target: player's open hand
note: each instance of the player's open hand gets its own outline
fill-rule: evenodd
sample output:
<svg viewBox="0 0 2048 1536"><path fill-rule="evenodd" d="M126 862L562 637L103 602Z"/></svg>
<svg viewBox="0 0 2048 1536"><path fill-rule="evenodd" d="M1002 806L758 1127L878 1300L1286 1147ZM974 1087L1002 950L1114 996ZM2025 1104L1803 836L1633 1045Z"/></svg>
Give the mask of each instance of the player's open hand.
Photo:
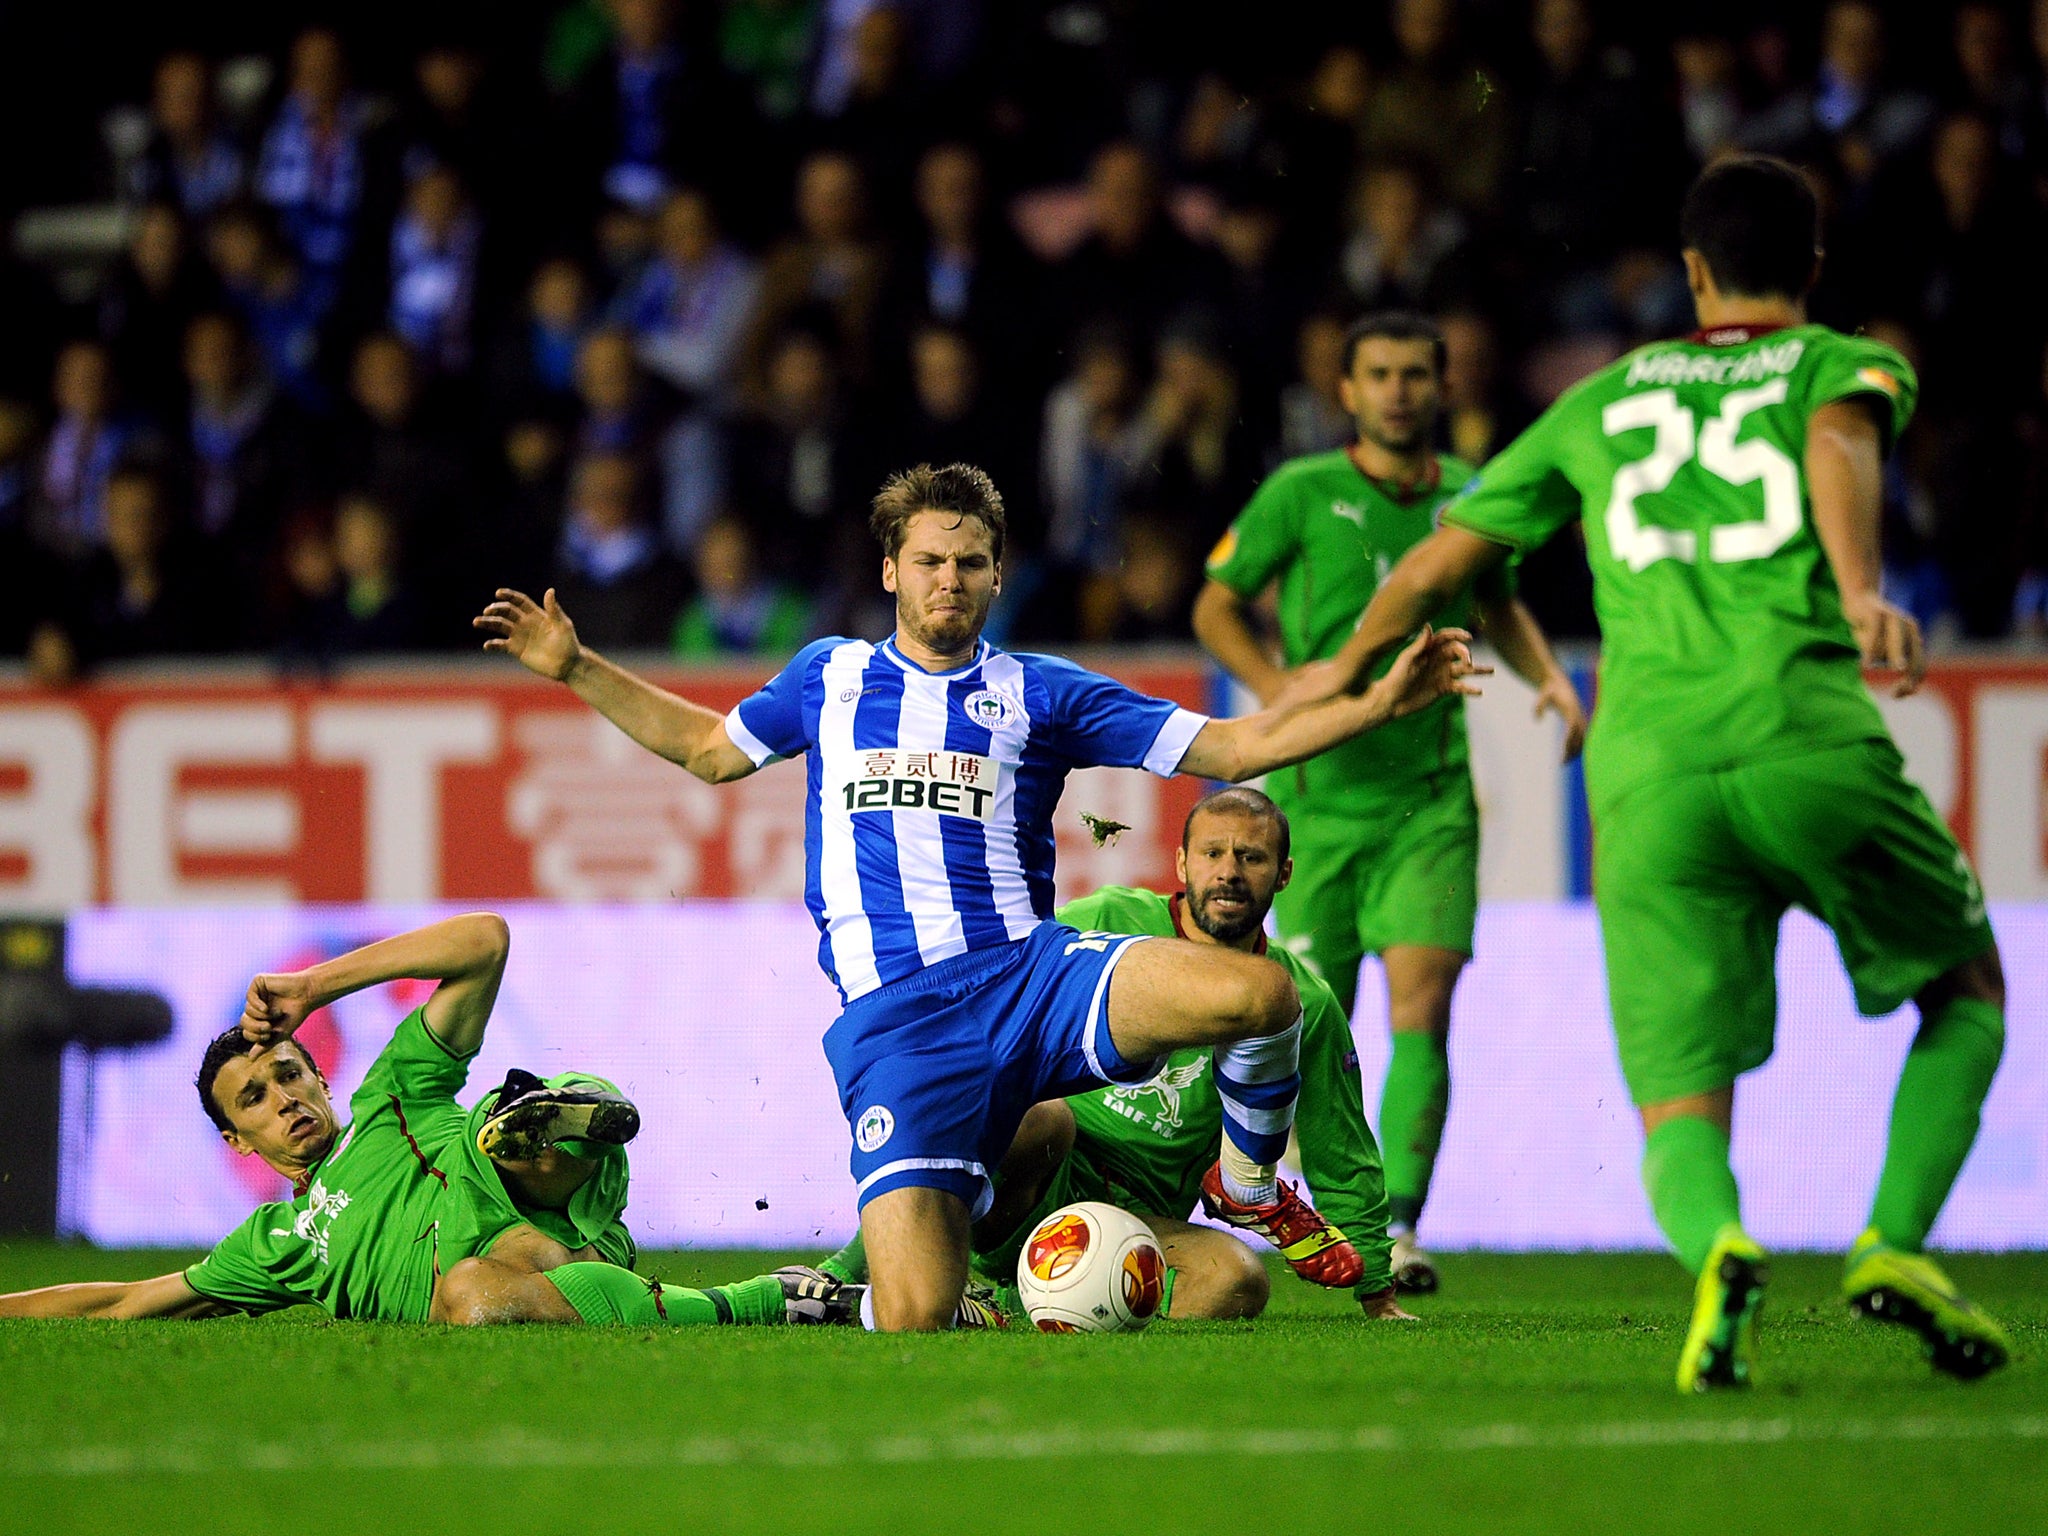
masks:
<svg viewBox="0 0 2048 1536"><path fill-rule="evenodd" d="M1901 673L1891 690L1894 697L1906 697L1918 689L1926 674L1926 660L1922 635L1916 619L1873 592L1854 597L1845 594L1843 606L1866 666Z"/></svg>
<svg viewBox="0 0 2048 1536"><path fill-rule="evenodd" d="M1587 716L1575 686L1568 675L1560 669L1552 672L1538 691L1534 714L1539 719L1547 713L1555 712L1566 727L1561 761L1568 763L1576 759L1582 751L1588 728Z"/></svg>
<svg viewBox="0 0 2048 1536"><path fill-rule="evenodd" d="M309 972L257 975L250 983L240 1024L243 1035L252 1042L261 1045L274 1045L290 1037L321 1004Z"/></svg>
<svg viewBox="0 0 2048 1536"><path fill-rule="evenodd" d="M541 603L516 590L500 588L494 600L471 624L491 637L484 641L484 650L507 653L534 673L558 681L565 681L581 654L574 625L560 606L553 588L547 590Z"/></svg>
<svg viewBox="0 0 2048 1536"><path fill-rule="evenodd" d="M1387 673L1371 686L1369 694L1379 696L1388 720L1417 712L1451 693L1477 696L1482 690L1469 679L1490 674L1493 669L1475 662L1469 648L1473 635L1463 629L1447 628L1438 630L1426 625L1400 653Z"/></svg>

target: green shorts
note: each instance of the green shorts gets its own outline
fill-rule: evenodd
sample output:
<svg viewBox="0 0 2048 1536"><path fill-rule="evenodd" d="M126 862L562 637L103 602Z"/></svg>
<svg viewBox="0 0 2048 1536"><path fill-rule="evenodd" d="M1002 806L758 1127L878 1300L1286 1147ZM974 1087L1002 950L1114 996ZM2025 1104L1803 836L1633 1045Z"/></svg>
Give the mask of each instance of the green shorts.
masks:
<svg viewBox="0 0 2048 1536"><path fill-rule="evenodd" d="M1471 955L1477 906L1479 820L1468 772L1445 773L1433 793L1390 804L1380 813L1310 809L1291 816L1294 879L1273 903L1277 928L1287 946L1312 964L1350 1010L1362 956L1401 946L1433 947Z"/></svg>
<svg viewBox="0 0 2048 1536"><path fill-rule="evenodd" d="M1733 768L1638 784L1595 810L1594 883L1607 963L1611 1008L1623 1071L1636 1104L1647 1105L1724 1088L1771 1056L1776 1015L1775 957L1781 917L1796 904L1831 927L1862 1013L1892 1012L1942 974L1993 947L1980 888L1957 842L1920 790L1904 777L1902 757L1888 740L1872 740Z"/></svg>
<svg viewBox="0 0 2048 1536"><path fill-rule="evenodd" d="M562 1210L526 1206L513 1198L494 1164L477 1149L477 1135L496 1105L493 1092L468 1111L466 1125L450 1173L448 1197L438 1236L442 1270L465 1257L487 1255L491 1247L516 1225L529 1225L572 1250L593 1246L604 1260L631 1269L637 1260L637 1248L621 1216L627 1200L629 1165L624 1147L593 1148L598 1167ZM544 1079L552 1087L587 1086L617 1092L615 1084L590 1075L570 1072Z"/></svg>
<svg viewBox="0 0 2048 1536"><path fill-rule="evenodd" d="M1054 1172L1039 1203L1011 1232L984 1249L978 1241L971 1255L971 1267L978 1276L1004 1287L1015 1286L1018 1261L1026 1238L1052 1212L1071 1203L1094 1201L1122 1206L1127 1204L1096 1169L1085 1153L1076 1147Z"/></svg>

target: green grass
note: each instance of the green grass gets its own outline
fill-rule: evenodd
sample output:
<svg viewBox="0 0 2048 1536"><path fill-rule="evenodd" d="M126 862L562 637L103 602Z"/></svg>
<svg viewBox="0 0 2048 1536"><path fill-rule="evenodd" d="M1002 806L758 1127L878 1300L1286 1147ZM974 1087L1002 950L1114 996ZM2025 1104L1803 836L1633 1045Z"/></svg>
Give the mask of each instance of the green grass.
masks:
<svg viewBox="0 0 2048 1536"><path fill-rule="evenodd" d="M1670 1387L1688 1289L1662 1256L1452 1256L1420 1327L1363 1323L1340 1297L1279 1280L1269 1316L1254 1325L1162 1325L1139 1337L943 1336L900 1340L845 1330L462 1330L332 1323L312 1312L195 1324L0 1323L0 1532L358 1531L891 1533L1298 1532L2020 1532L2048 1526L2048 1255L1955 1258L1951 1272L2014 1330L2021 1358L1999 1376L1968 1386L1931 1376L1909 1337L1856 1320L1834 1299L1837 1260L1780 1255L1765 1319L1761 1385L1750 1394L1687 1402ZM0 1242L0 1288L166 1272L187 1257ZM739 1278L775 1262L761 1254L650 1255L644 1267L675 1281Z"/></svg>

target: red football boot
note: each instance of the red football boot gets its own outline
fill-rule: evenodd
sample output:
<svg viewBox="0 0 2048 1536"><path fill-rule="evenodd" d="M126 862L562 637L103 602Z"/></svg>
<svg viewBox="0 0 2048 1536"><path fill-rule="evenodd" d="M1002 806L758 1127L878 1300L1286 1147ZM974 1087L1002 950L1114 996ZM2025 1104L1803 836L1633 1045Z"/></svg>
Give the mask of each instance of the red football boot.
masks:
<svg viewBox="0 0 2048 1536"><path fill-rule="evenodd" d="M1325 1287L1340 1288L1355 1285L1363 1276L1362 1259L1345 1235L1311 1208L1290 1182L1279 1181L1279 1197L1269 1204L1247 1205L1233 1200L1222 1187L1220 1162L1209 1169L1201 1182L1203 1209L1213 1218L1240 1229L1257 1233L1277 1248L1292 1270L1301 1278Z"/></svg>

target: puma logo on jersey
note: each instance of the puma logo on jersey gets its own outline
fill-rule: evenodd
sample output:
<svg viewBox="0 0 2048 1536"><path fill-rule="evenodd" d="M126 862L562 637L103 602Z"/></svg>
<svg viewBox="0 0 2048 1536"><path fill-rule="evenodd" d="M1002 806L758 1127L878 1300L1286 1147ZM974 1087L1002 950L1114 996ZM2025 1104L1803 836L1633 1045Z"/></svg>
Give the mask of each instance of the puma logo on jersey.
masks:
<svg viewBox="0 0 2048 1536"><path fill-rule="evenodd" d="M1331 503L1332 515L1351 521L1362 531L1365 526L1366 512L1363 506L1341 501Z"/></svg>

